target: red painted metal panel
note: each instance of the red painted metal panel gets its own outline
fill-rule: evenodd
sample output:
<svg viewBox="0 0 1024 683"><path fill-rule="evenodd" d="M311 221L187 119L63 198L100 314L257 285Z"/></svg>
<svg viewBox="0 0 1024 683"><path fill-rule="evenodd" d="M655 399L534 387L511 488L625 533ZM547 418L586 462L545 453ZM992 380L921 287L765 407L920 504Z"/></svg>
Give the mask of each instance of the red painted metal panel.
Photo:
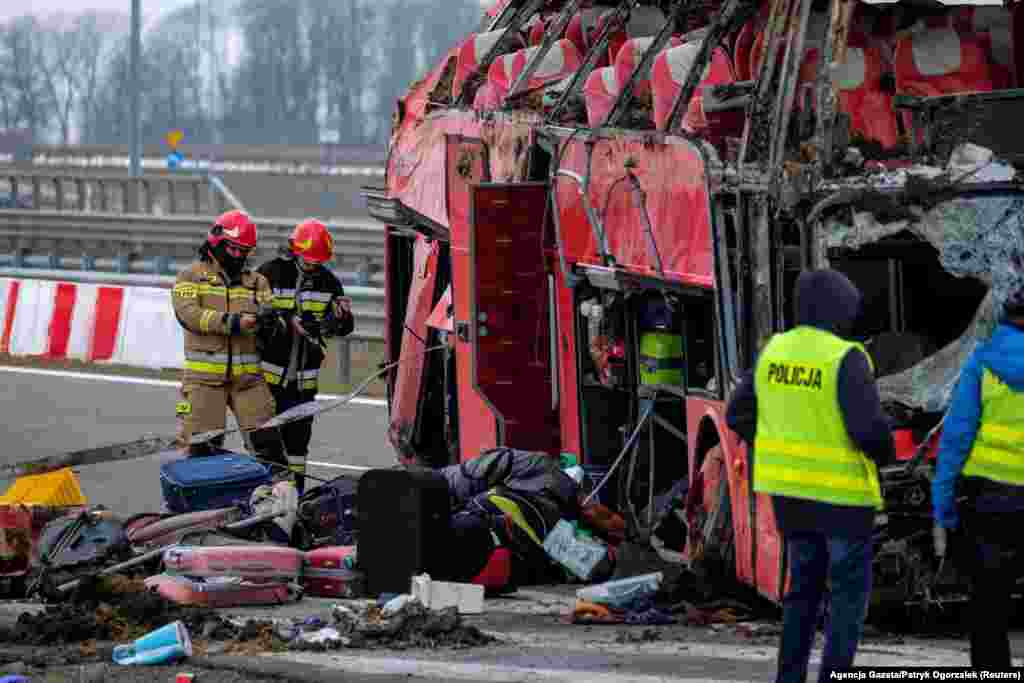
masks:
<svg viewBox="0 0 1024 683"><path fill-rule="evenodd" d="M579 384L576 359L577 349L577 342L575 334L575 312L573 291L565 285L562 273L558 272L556 276L556 302L558 339L557 344L559 379L560 377L559 402L562 442L562 450L576 455L580 461L584 461L582 449L579 396L578 391Z"/></svg>
<svg viewBox="0 0 1024 683"><path fill-rule="evenodd" d="M777 527L771 497L765 494L755 493L756 501L756 570L756 586L758 591L767 598L774 601L780 601L779 582L784 544Z"/></svg>
<svg viewBox="0 0 1024 683"><path fill-rule="evenodd" d="M476 389L483 395L498 419L502 445L519 448L557 453L560 446L558 420L552 397L549 321L549 297L543 241L548 186L539 182L513 185L481 185L473 188L473 227L470 247L474 301L469 334L475 345L473 366Z"/></svg>
<svg viewBox="0 0 1024 683"><path fill-rule="evenodd" d="M609 253L619 266L642 275L657 275L659 255L666 278L707 287L714 287L710 221L710 203L704 162L694 145L680 138L669 137L662 144L652 144L639 136L623 133L615 137L598 140L588 155L588 143L577 140L568 141L560 168L578 179L559 174L557 187L563 245L570 261L600 265L600 246L584 209L584 201L590 202L591 212L602 222ZM648 235L642 205L645 209L656 249ZM580 193L589 171L590 178L585 199ZM634 188L629 172L638 180L640 192Z"/></svg>
<svg viewBox="0 0 1024 683"><path fill-rule="evenodd" d="M456 332L456 343L459 426L460 461L470 460L478 456L482 450L498 445L497 418L487 405L482 395L476 390L473 365L475 361L473 345L469 331L472 314L472 271L469 252L467 231L453 226L452 246L451 250ZM465 242L466 246L457 245L456 234L461 242Z"/></svg>
<svg viewBox="0 0 1024 683"><path fill-rule="evenodd" d="M732 508L734 535L736 547L736 565L737 579L749 585L754 585L753 556L753 536L754 530L752 522L751 493L748 452L746 446L740 442L732 431L723 433L723 446L728 475Z"/></svg>
<svg viewBox="0 0 1024 683"><path fill-rule="evenodd" d="M475 387L473 367L475 361L473 344L469 331L473 305L473 291L471 257L471 193L473 187L488 177L487 149L481 140L454 134L446 136L445 168L445 194L451 233L452 293L455 329L456 373L458 395L460 462L477 457L481 450L498 445L497 419Z"/></svg>
<svg viewBox="0 0 1024 683"><path fill-rule="evenodd" d="M450 312L452 305L452 301L451 286L449 285L428 318L426 323L429 327L450 332L454 332L453 318Z"/></svg>
<svg viewBox="0 0 1024 683"><path fill-rule="evenodd" d="M446 139L445 182L445 191L448 214L448 225L471 225L470 210L470 201L471 188L490 179L489 155L487 146L479 139L470 138L460 135L447 135Z"/></svg>
<svg viewBox="0 0 1024 683"><path fill-rule="evenodd" d="M422 235L416 241L414 256L414 272L409 292L400 353L401 364L397 368L395 387L390 414L390 431L393 436L411 437L416 424L424 387L424 371L426 361L424 341L428 333L426 321L433 308L436 286L438 247L437 243L429 243Z"/></svg>

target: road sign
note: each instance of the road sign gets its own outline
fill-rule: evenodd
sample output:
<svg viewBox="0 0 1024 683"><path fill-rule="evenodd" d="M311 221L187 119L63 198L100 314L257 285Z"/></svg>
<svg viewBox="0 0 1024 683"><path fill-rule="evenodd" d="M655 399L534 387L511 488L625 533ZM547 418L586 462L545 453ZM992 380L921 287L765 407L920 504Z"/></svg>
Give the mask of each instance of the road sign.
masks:
<svg viewBox="0 0 1024 683"><path fill-rule="evenodd" d="M169 132L165 136L165 140L171 149L175 150L184 136L184 132L179 129L176 129Z"/></svg>
<svg viewBox="0 0 1024 683"><path fill-rule="evenodd" d="M174 151L167 156L166 160L168 168L173 170L179 166L184 160L183 156L180 152Z"/></svg>

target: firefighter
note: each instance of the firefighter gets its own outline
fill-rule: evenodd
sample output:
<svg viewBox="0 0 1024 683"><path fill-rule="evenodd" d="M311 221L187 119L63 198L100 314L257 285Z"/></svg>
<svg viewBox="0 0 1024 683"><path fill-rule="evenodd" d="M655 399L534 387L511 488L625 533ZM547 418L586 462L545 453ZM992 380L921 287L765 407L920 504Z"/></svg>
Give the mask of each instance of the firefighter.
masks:
<svg viewBox="0 0 1024 683"><path fill-rule="evenodd" d="M776 681L787 683L806 680L809 658L828 582L829 619L818 681L828 681L830 671L851 667L861 635L872 584L872 532L876 510L883 507L876 465L895 457L890 426L881 406L870 358L861 345L848 339L860 306L861 294L854 284L836 270L802 272L796 283L797 325L793 330L772 336L763 349L753 369L744 376L727 408L727 423L749 446L753 490L771 495L777 525L786 542L792 585L783 600L784 615Z"/></svg>
<svg viewBox="0 0 1024 683"><path fill-rule="evenodd" d="M257 334L263 310L268 310L272 296L267 279L246 268L246 260L257 244L257 227L248 215L240 211L229 211L219 217L199 250L199 259L178 274L172 293L173 309L184 331L185 364L181 398L177 406L179 444L193 455L206 455L223 446L223 437L212 443L189 447L188 442L194 434L225 428L227 407L231 408L241 429L251 431L274 416L274 402L260 369L257 347ZM261 459L286 465L279 435L269 431L246 432L245 440L251 452Z"/></svg>
<svg viewBox="0 0 1024 683"><path fill-rule="evenodd" d="M1024 287L1007 298L1001 320L990 340L978 347L964 365L943 426L932 493L936 555L945 559L948 531L958 529L956 561L964 563L971 580L969 616L971 667L990 670L1007 669L1012 666L1008 632L1013 606L1011 596L1024 559L1024 542L1018 530L1024 525L1024 333ZM957 497L962 497L963 510L957 510Z"/></svg>
<svg viewBox="0 0 1024 683"><path fill-rule="evenodd" d="M333 258L333 239L324 224L311 218L298 224L291 235L287 254L263 264L258 270L269 281L273 295L273 306L289 321L283 334L264 334L261 355L262 369L280 412L315 399L318 389L318 377L325 354L325 338L349 335L355 327L350 303L338 278L324 265ZM313 421L311 417L287 424L281 428L288 459L299 493L303 492L305 471Z"/></svg>

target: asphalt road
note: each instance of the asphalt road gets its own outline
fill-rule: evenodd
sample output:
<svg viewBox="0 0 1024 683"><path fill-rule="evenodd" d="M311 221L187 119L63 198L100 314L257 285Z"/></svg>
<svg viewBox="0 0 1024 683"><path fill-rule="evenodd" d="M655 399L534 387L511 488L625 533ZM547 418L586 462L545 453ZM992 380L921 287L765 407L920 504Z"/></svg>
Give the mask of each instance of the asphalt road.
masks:
<svg viewBox="0 0 1024 683"><path fill-rule="evenodd" d="M43 374L38 370L0 368L0 461L7 463L34 459L56 453L132 440L146 434L173 435L175 431L174 407L178 389L165 383L147 384L128 378L79 377L67 375ZM395 457L386 441L386 410L379 402L350 404L316 418L309 460L340 465L371 467L391 465ZM133 513L159 510L162 500L159 478L159 463L178 454L171 454L79 468L78 477L90 504L102 504L120 513ZM311 467L310 474L331 479L345 472L341 468ZM225 446L243 451L239 436L232 435ZM10 482L0 479L0 490L5 490Z"/></svg>

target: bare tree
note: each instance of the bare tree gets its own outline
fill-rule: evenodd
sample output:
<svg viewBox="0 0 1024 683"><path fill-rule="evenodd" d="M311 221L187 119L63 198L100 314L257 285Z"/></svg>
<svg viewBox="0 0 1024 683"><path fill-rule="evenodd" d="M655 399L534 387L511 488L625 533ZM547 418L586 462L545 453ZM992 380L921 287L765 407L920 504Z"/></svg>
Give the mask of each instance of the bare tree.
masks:
<svg viewBox="0 0 1024 683"><path fill-rule="evenodd" d="M125 37L127 28L128 16L121 13L87 12L80 16L77 24L79 41L81 41L81 72L79 110L82 141L96 142L97 120L103 116L103 108L99 100L99 94L103 84L104 70L107 66L118 40Z"/></svg>
<svg viewBox="0 0 1024 683"><path fill-rule="evenodd" d="M6 124L10 127L23 127L30 130L34 138L44 137L50 128L51 121L52 101L45 85L38 77L38 62L41 57L40 36L42 32L36 19L30 16L22 16L0 27L0 73L4 88L4 105Z"/></svg>

